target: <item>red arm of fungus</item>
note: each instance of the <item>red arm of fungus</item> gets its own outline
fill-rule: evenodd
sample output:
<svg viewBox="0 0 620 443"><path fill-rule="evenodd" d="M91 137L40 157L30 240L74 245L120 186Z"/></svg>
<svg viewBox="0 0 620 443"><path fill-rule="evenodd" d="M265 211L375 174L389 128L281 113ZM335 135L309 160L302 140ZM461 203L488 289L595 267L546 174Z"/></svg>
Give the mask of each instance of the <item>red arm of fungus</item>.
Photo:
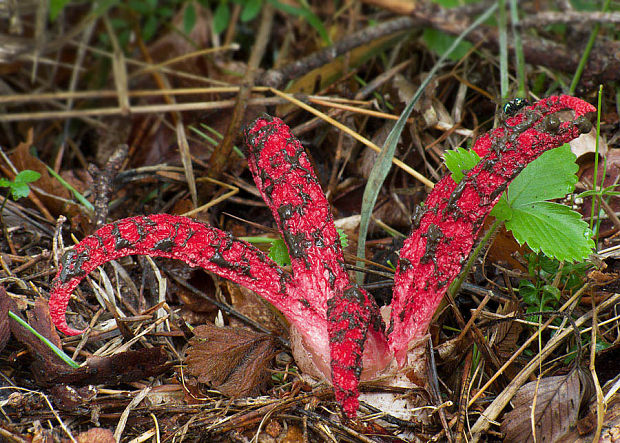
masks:
<svg viewBox="0 0 620 443"><path fill-rule="evenodd" d="M129 255L144 255L179 259L193 266L200 266L209 271L251 289L272 303L288 317L298 321L298 314L287 300L287 291L290 275L284 272L258 249L248 243L233 239L230 234L189 218L164 214L126 218L104 226L83 240L63 256L58 272L53 281L49 303L52 320L59 330L68 335L75 335L84 332L68 327L65 316L70 295L84 277L104 263Z"/></svg>
<svg viewBox="0 0 620 443"><path fill-rule="evenodd" d="M545 98L508 119L505 125L494 130L480 138L475 144L474 150L484 157L457 186L450 176L443 178L435 187L427 199L425 207L414 216L414 230L400 251L400 260L396 272L390 325L388 329L390 346L400 363L404 364L409 344L425 334L435 311L450 284L458 274L467 258L486 217L508 185L524 167L545 151L559 146L590 130L591 126L584 114L595 111L594 107L579 99L567 96ZM562 122L555 113L564 110L572 111L573 117L568 121Z"/></svg>
<svg viewBox="0 0 620 443"><path fill-rule="evenodd" d="M256 120L245 132L246 140L248 165L256 183L257 187L272 213L289 251L293 273L296 283L305 286L308 304L324 313L327 308L327 300L332 297L335 289L344 289L350 282L344 267L344 257L329 205L311 164L299 140L292 135L288 126L279 118L266 116Z"/></svg>
<svg viewBox="0 0 620 443"><path fill-rule="evenodd" d="M366 292L350 285L349 277L345 270L342 250L329 205L309 160L300 142L290 133L290 129L279 118L267 117L257 119L246 131L246 142L248 149L248 163L260 193L270 208L287 245L291 258L295 285L302 288L309 307L326 314L330 354L332 381L336 391L336 397L350 416L355 414L357 407L357 387L365 360L371 370L376 371L378 366L387 364L389 357L384 329L376 302ZM368 356L363 360L363 351L367 339L372 341L368 348L382 350L381 355Z"/></svg>

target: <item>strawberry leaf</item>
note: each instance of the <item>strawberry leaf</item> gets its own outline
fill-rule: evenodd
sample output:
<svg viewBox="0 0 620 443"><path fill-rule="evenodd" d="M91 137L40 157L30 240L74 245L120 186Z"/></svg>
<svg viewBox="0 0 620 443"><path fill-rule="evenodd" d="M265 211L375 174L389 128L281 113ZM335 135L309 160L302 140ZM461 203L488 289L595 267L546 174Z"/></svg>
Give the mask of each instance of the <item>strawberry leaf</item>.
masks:
<svg viewBox="0 0 620 443"><path fill-rule="evenodd" d="M580 214L563 205L550 202L533 202L512 207L511 218L506 221L506 228L512 232L516 240L521 244L526 243L535 252L541 251L546 255L560 260L579 261L588 257L595 245L591 237L591 232L586 222L582 220Z"/></svg>
<svg viewBox="0 0 620 443"><path fill-rule="evenodd" d="M573 191L578 179L575 175L579 168L575 162L575 155L570 151L570 145L566 144L558 148L546 152L526 167L510 185L508 189L508 201L512 207L535 202L541 202L547 200L565 197L569 193Z"/></svg>
<svg viewBox="0 0 620 443"><path fill-rule="evenodd" d="M526 243L535 252L541 251L546 255L561 260L578 261L586 258L594 246L587 223L582 220L579 214L562 205L545 201L551 199L562 198L574 190L577 179L576 174L578 167L569 145L565 145L546 152L526 167L509 186L490 214L506 222L506 228L512 232L516 240L521 244ZM472 168L479 158L473 151L458 148L445 153L446 166L452 173L452 177L457 183L462 179L463 173Z"/></svg>
<svg viewBox="0 0 620 443"><path fill-rule="evenodd" d="M268 256L281 267L287 266L291 265L291 260L285 243L282 238L278 238L272 242L269 251Z"/></svg>
<svg viewBox="0 0 620 443"><path fill-rule="evenodd" d="M561 198L573 191L577 178L575 174L578 168L575 162L575 156L570 150L570 146L566 144L545 153L525 168L523 172L511 183L508 190L490 214L506 222L506 228L512 232L516 240L521 244L526 243L534 252L542 251L545 255L562 260L577 261L587 258L594 246L588 226L578 213L562 205L544 201L550 199Z"/></svg>

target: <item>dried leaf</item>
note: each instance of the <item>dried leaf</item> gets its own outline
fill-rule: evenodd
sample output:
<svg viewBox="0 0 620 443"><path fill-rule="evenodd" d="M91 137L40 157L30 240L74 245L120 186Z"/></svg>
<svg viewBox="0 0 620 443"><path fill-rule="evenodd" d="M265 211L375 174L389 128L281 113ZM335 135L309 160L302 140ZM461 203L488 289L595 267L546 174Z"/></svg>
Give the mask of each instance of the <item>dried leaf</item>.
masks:
<svg viewBox="0 0 620 443"><path fill-rule="evenodd" d="M162 346L151 348L146 348L124 352L107 357L101 357L97 356L89 358L84 365L76 369L69 368L65 365L66 370L49 377L50 382L54 384L61 383L77 384L81 385L88 384L115 384L131 382L158 375L168 370L172 364L167 362L168 356Z"/></svg>
<svg viewBox="0 0 620 443"><path fill-rule="evenodd" d="M227 281L226 284L231 299L231 303L237 311L260 324L264 327L271 331L278 331L282 330L282 323L278 322L278 311L271 305L252 291L244 287ZM231 318L230 322L231 326L236 326L242 323Z"/></svg>
<svg viewBox="0 0 620 443"><path fill-rule="evenodd" d="M506 435L504 442L517 442L522 443L538 441L551 442L556 441L568 432L577 421L582 395L582 385L579 375L579 371L571 371L568 375L543 378L539 383L533 382L528 383L521 387L514 397L512 403L515 408L505 416L500 428ZM535 437L532 429L531 410L535 396L536 402L534 417L535 425Z"/></svg>
<svg viewBox="0 0 620 443"><path fill-rule="evenodd" d="M188 366L189 373L197 377L200 382L209 384L224 394L232 398L254 395L258 394L262 386L267 380L267 373L265 369L274 355L275 341L272 336L257 333L238 328L225 327L219 328L211 324L205 324L194 329L195 337L191 339L186 362Z"/></svg>
<svg viewBox="0 0 620 443"><path fill-rule="evenodd" d="M12 334L16 339L27 347L32 357L46 367L43 373L48 375L55 374L55 367L67 367L67 365L43 342L15 321L11 319L9 322ZM49 312L49 308L45 299L39 297L35 303L35 308L28 312L28 323L42 335L48 339L58 347L61 347L60 339L55 329L52 325ZM19 315L19 312L15 311L14 314Z"/></svg>
<svg viewBox="0 0 620 443"><path fill-rule="evenodd" d="M28 140L19 144L10 156L12 162L18 171L29 170L33 170L41 174L40 178L33 184L50 195L37 194L42 203L54 214L63 214L67 216L80 213L79 205L65 202L72 198L71 194L60 182L50 175L45 164L39 159L31 154L30 150L32 143L32 133L29 131ZM64 200L57 200L54 196L60 197Z"/></svg>
<svg viewBox="0 0 620 443"><path fill-rule="evenodd" d="M77 387L61 384L52 386L49 390L49 392L52 397L54 405L56 408L66 411L74 411L80 407L85 407L89 401L96 397L97 389L92 385Z"/></svg>

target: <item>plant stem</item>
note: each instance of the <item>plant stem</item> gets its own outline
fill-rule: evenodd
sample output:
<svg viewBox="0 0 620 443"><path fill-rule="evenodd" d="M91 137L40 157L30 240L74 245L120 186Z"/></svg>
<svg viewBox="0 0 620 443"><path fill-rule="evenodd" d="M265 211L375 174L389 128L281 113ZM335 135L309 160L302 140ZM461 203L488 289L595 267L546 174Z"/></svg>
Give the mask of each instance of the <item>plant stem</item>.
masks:
<svg viewBox="0 0 620 443"><path fill-rule="evenodd" d="M498 220L496 220L491 227L485 234L476 247L470 255L466 264L459 275L450 286L449 291L453 298L455 297L463 283L466 277L469 273L476 259L479 255L481 251L496 234L503 224L505 222Z"/></svg>

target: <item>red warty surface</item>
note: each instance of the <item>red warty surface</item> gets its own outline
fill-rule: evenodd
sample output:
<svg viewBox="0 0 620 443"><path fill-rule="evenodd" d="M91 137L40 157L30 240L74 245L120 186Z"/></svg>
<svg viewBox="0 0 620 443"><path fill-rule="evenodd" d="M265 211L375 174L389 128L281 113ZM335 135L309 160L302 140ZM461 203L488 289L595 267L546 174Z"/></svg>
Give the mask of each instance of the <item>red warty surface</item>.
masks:
<svg viewBox="0 0 620 443"><path fill-rule="evenodd" d="M479 138L473 148L483 160L457 185L449 175L441 180L415 214L413 229L401 250L395 277L389 327L385 327L374 299L365 291L351 281L345 269L342 249L327 200L301 144L280 119L267 116L258 119L246 130L247 160L257 186L271 211L291 255L292 273L286 272L254 246L216 228L189 218L165 214L131 217L104 226L83 240L63 256L51 289L50 308L52 319L59 330L70 336L83 333L68 326L65 316L71 293L86 275L108 261L135 254L179 259L193 266L198 266L250 289L270 302L286 316L294 333L301 337L298 345L308 356L314 371L333 383L336 398L348 416L356 416L359 380L376 377L395 357L400 367L406 364L409 346L425 335L434 313L450 284L459 273L471 250L485 219L508 185L524 167L547 150L555 148L589 131L591 126L585 115L596 110L590 104L569 95L544 99L509 118L499 127ZM555 114L560 111L570 111L572 117L564 122Z"/></svg>

